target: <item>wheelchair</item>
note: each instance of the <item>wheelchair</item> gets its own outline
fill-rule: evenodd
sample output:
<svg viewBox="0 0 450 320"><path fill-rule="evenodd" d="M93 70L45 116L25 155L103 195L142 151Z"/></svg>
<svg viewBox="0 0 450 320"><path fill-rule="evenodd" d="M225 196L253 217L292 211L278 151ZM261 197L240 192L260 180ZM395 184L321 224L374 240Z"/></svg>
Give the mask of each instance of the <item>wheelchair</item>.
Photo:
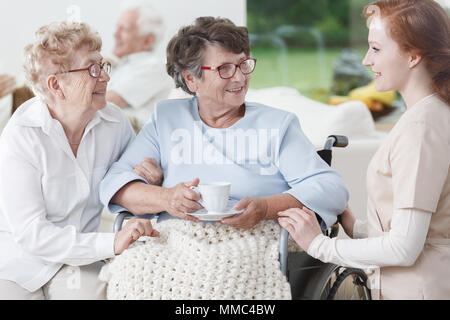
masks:
<svg viewBox="0 0 450 320"><path fill-rule="evenodd" d="M280 235L279 254L280 267L282 272L286 277L291 287L291 295L294 300L371 300L371 295L370 290L367 285L367 275L363 270L355 268L348 268L329 263L324 263L319 260L313 258L303 251L299 252L288 252L289 233L283 228ZM333 147L345 147L349 144L346 136L330 135L327 139L323 149L318 151L319 156L329 165L331 165ZM127 211L123 211L118 214L115 219L113 228L113 232L117 232L121 230L124 220L136 218L133 214ZM336 223L328 229L323 233L331 238L338 236L339 227L338 223ZM140 215L139 218L146 218L150 219L155 216L151 214L147 215Z"/></svg>

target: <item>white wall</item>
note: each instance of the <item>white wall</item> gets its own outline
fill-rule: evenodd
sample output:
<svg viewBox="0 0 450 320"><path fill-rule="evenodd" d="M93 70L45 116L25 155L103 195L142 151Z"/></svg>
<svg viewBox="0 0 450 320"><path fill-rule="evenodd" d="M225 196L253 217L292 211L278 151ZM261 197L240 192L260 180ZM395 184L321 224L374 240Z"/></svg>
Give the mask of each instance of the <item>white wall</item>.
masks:
<svg viewBox="0 0 450 320"><path fill-rule="evenodd" d="M114 41L113 35L116 21L119 16L122 0L0 0L0 73L6 72L16 76L19 82L23 81L22 64L24 46L31 42L34 36L34 32L41 26L53 21L65 20L75 12L69 8L74 5L79 8L81 21L86 22L96 29L100 34L103 40L103 55L111 58ZM167 28L164 46L180 26L192 23L196 17L207 15L225 17L230 19L238 25L246 25L246 0L229 0L225 1L207 0L149 0L153 5L166 19ZM164 52L163 47L158 52Z"/></svg>

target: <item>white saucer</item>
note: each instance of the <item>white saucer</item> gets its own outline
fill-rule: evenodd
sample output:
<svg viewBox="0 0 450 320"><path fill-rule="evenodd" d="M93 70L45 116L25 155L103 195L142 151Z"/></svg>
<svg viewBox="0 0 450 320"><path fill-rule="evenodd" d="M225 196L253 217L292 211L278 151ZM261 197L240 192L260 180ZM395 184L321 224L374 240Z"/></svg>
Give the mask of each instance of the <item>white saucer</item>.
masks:
<svg viewBox="0 0 450 320"><path fill-rule="evenodd" d="M218 221L222 219L236 215L241 213L245 210L233 210L232 207L226 207L224 211L219 213L217 212L209 212L205 209L202 209L192 213L187 213L187 214L195 217L202 221Z"/></svg>

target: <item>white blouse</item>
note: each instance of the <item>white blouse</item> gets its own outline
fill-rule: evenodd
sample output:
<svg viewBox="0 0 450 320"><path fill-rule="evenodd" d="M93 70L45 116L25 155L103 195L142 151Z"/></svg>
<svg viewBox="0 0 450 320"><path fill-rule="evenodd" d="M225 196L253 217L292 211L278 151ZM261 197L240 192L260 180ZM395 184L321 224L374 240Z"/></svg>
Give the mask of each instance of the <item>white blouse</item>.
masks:
<svg viewBox="0 0 450 320"><path fill-rule="evenodd" d="M86 128L75 158L60 122L52 118L46 105L38 98L33 98L21 106L14 114L0 137L0 279L14 281L29 291L35 291L43 285L65 264L76 266L89 264L96 261L114 256L114 233L97 233L103 207L99 199L99 183L112 163L116 161L129 143L134 137L134 133L126 116L116 106L109 104L97 112Z"/></svg>
<svg viewBox="0 0 450 320"><path fill-rule="evenodd" d="M174 87L173 79L167 74L165 62L150 51L144 51L132 54L121 59L112 69L109 83L108 84L108 91L114 91L120 95L129 105L129 107L122 109L128 116L136 117L139 126L143 127L148 121L151 115L154 110L154 106L157 101L167 98Z"/></svg>

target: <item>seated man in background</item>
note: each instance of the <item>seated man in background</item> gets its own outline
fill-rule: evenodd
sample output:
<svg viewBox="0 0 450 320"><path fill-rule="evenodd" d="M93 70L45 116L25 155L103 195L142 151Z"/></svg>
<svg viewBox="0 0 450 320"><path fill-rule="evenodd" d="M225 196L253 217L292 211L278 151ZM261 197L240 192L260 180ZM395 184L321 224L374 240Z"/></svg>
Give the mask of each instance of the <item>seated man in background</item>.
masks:
<svg viewBox="0 0 450 320"><path fill-rule="evenodd" d="M171 78L167 75L163 59L155 56L154 51L157 43L163 38L164 24L162 17L156 13L152 7L146 4L129 4L123 10L118 20L115 35L115 45L113 53L120 59L113 68L107 94L107 100L116 104L123 109L130 119L136 132L147 122L153 110L155 102L166 98L173 86Z"/></svg>

